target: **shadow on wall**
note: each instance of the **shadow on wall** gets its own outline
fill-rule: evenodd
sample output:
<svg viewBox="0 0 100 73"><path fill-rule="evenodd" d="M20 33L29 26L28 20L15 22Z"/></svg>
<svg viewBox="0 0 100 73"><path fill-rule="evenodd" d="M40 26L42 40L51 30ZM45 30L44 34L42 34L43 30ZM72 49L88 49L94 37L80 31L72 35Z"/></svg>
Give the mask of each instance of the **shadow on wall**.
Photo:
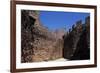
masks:
<svg viewBox="0 0 100 73"><path fill-rule="evenodd" d="M90 17L88 17L90 16L86 17L85 24L82 24L82 21L78 21L76 24L76 27L73 27L71 31L68 31L70 32L66 35L64 35L64 42L63 53L63 57L70 60L85 60L90 59Z"/></svg>
<svg viewBox="0 0 100 73"><path fill-rule="evenodd" d="M73 55L70 59L71 60L85 60L90 59L90 49L88 45L86 36L87 34L85 30L80 37L80 38L77 44L76 49Z"/></svg>

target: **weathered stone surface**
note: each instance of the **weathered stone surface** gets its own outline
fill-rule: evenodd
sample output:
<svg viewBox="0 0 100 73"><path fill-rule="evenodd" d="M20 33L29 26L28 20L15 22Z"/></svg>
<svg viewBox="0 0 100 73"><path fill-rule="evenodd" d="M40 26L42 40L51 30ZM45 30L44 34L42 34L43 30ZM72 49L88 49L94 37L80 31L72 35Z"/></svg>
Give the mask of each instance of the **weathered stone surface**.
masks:
<svg viewBox="0 0 100 73"><path fill-rule="evenodd" d="M64 36L64 50L63 48L64 55L63 53L64 58L71 59L69 60L74 60L89 59L90 57L90 25L89 21L90 23L90 19L88 16L85 21L85 24L82 24L82 21L80 21L76 22L76 26L72 27L72 29L68 34Z"/></svg>
<svg viewBox="0 0 100 73"><path fill-rule="evenodd" d="M21 61L24 62L36 62L45 61L61 58L62 56L62 52L63 50L62 51L63 47L62 49L63 45L63 40L60 36L60 38L55 37L59 34L54 35L52 32L51 32L45 27L40 23L38 15L35 11L22 10L22 23L21 36L22 42L21 40L22 55Z"/></svg>

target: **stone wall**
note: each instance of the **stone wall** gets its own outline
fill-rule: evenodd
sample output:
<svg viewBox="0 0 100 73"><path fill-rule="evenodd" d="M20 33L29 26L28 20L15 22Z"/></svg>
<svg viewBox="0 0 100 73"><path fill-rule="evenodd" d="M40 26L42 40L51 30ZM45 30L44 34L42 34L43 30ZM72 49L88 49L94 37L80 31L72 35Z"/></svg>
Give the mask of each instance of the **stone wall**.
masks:
<svg viewBox="0 0 100 73"><path fill-rule="evenodd" d="M40 23L39 18L39 13L35 13L38 11L34 12L36 11L26 10L22 10L22 14L21 18L22 16L21 31L21 48L22 52L20 53L22 53L21 60L22 63L27 62L36 62L45 61L57 59L62 57L62 50L63 44L63 40L61 39L56 38L54 34L51 33L53 32L51 32L45 27Z"/></svg>
<svg viewBox="0 0 100 73"><path fill-rule="evenodd" d="M64 43L63 54L64 52L63 57L70 60L74 60L89 59L90 57L90 17L88 17L90 16L86 17L85 21L85 25L84 23L83 25L81 20L77 22L76 21L76 25L73 25L71 30L69 31L67 35L64 35Z"/></svg>

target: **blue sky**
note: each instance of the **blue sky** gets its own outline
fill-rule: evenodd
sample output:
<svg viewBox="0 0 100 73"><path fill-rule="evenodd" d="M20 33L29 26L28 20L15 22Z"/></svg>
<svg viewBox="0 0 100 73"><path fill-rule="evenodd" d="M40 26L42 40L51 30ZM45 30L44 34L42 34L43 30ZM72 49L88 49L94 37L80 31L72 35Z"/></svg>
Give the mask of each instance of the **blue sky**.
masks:
<svg viewBox="0 0 100 73"><path fill-rule="evenodd" d="M80 12L82 13L76 12L63 12L49 11L40 11L40 15L39 15L41 23L45 26L49 28L49 30L56 30L57 29L66 28L67 31L70 27L71 28L72 25L76 23L76 21L81 20L82 20L84 24L85 18L86 17L90 15L89 13L84 13Z"/></svg>

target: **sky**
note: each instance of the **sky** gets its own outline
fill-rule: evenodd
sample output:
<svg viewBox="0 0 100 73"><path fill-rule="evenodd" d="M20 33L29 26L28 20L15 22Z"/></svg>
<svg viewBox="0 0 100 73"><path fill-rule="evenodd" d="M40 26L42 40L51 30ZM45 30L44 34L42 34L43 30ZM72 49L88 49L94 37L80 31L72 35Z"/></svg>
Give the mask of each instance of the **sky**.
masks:
<svg viewBox="0 0 100 73"><path fill-rule="evenodd" d="M70 27L71 28L72 25L76 23L76 21L82 20L82 23L86 22L85 21L85 17L89 16L91 14L87 13L84 13L80 12L82 13L78 12L60 12L56 11L58 12L54 11L40 11L40 15L39 15L41 23L45 26L48 27L49 30L54 30L59 29L66 28L67 31Z"/></svg>

